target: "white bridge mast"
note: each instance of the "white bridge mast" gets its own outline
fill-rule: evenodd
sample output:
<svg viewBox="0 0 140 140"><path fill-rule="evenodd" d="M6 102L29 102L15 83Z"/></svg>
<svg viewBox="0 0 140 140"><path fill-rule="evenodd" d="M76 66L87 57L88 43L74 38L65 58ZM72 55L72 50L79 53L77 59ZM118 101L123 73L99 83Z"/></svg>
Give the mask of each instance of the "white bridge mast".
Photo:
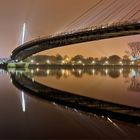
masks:
<svg viewBox="0 0 140 140"><path fill-rule="evenodd" d="M22 32L21 45L23 45L25 41L25 37L26 27L26 23L23 24Z"/></svg>

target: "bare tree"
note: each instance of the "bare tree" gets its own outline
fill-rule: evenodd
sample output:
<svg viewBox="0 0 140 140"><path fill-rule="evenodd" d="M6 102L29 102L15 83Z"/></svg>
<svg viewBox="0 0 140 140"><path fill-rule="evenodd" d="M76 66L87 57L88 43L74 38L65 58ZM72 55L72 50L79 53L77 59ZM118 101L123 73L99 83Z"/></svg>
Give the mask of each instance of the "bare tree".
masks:
<svg viewBox="0 0 140 140"><path fill-rule="evenodd" d="M132 42L128 43L128 44L131 50L131 55L135 60L136 58L136 60L140 58L140 42Z"/></svg>

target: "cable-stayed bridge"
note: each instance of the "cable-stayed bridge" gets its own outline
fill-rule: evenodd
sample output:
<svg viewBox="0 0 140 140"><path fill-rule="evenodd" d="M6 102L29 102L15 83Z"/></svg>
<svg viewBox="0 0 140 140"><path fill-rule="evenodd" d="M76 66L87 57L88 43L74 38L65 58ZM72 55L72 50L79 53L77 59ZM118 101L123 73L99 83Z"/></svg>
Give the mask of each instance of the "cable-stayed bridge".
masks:
<svg viewBox="0 0 140 140"><path fill-rule="evenodd" d="M114 23L131 22L134 20L139 20L140 18L140 1L138 0L117 0L98 0L97 2L92 5L72 21L68 24L66 25L62 28L61 32L74 30L81 29L89 27L105 25L110 25Z"/></svg>
<svg viewBox="0 0 140 140"><path fill-rule="evenodd" d="M55 36L51 36L44 38L40 38L26 43L18 47L12 52L11 59L14 60L19 61L24 59L34 54L45 50L67 45L79 43L91 41L96 40L111 38L116 37L133 35L140 34L140 23L136 23L138 22L131 24L125 24L114 26L102 27L94 29L80 30L79 32L75 32L59 34Z"/></svg>
<svg viewBox="0 0 140 140"><path fill-rule="evenodd" d="M85 42L97 40L110 38L124 36L135 35L140 33L140 10L139 5L140 7L140 1L136 0L126 0L123 1L119 0L99 0L95 3L80 15L67 25L62 28L61 31L56 32L55 34L44 37L41 37L26 43L25 43L18 47L12 52L11 59L15 61L19 61L24 59L31 55L32 55L41 51L54 48L68 45L73 44Z"/></svg>

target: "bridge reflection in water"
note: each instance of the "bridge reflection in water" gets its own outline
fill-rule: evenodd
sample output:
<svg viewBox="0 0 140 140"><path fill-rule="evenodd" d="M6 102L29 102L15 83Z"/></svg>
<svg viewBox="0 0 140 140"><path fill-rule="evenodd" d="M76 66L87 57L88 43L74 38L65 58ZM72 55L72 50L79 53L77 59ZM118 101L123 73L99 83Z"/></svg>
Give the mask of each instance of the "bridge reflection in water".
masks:
<svg viewBox="0 0 140 140"><path fill-rule="evenodd" d="M21 90L26 92L30 94L59 104L88 112L91 112L99 115L113 118L131 122L136 123L140 123L140 105L138 101L140 95L138 94L140 90L140 85L139 87L140 80L139 75L140 69L136 68L109 68L79 69L42 69L36 68L38 69L28 69L24 71L20 70L15 72L13 70L9 70L14 85ZM81 83L77 86L76 91L73 91L72 86L67 84L68 79L71 79L71 84L72 82L76 86L74 80L79 79L89 86L90 82L92 87L93 85L93 89L85 89L84 90L85 86L79 87L83 85ZM97 80L97 82L105 81L104 84L106 83L111 86L107 89L101 85L103 84L99 83L99 87L93 82ZM64 84L62 84L69 88L61 87L61 85L61 81ZM101 94L101 89L102 87L105 93ZM120 90L122 85L125 90ZM56 85L53 80L58 81ZM87 93L91 90L93 94ZM111 90L109 94L105 91L108 91ZM115 92L122 92L118 93L118 97ZM91 81L89 77L93 78ZM126 93L121 93L125 91L126 90ZM111 94L112 98L108 95ZM121 87L118 83L118 81L121 85ZM55 86L57 85L60 85L59 87ZM116 81L115 83L112 81ZM118 89L118 91L114 90ZM85 88L90 87L88 86ZM124 83L124 85L121 84ZM47 81L48 78L48 83ZM89 79L87 80L84 79ZM80 92L82 93L77 93Z"/></svg>

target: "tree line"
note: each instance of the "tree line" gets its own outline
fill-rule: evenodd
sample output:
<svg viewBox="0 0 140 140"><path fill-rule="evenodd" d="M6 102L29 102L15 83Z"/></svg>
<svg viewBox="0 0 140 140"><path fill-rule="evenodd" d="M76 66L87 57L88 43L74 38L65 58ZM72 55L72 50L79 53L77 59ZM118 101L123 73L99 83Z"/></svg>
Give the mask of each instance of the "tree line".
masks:
<svg viewBox="0 0 140 140"><path fill-rule="evenodd" d="M96 58L92 57L88 57L86 58L82 55L77 55L70 58L69 56L65 55L66 56L62 56L59 54L55 55L50 55L52 56L46 55L35 55L30 57L23 61L25 61L26 62L36 64L34 63L45 64L64 64L81 65L125 65L136 64L140 64L140 60L135 61L131 60L129 56L127 55L123 55L125 56L121 57L117 55L112 55L108 57L100 57L102 58L94 57Z"/></svg>

